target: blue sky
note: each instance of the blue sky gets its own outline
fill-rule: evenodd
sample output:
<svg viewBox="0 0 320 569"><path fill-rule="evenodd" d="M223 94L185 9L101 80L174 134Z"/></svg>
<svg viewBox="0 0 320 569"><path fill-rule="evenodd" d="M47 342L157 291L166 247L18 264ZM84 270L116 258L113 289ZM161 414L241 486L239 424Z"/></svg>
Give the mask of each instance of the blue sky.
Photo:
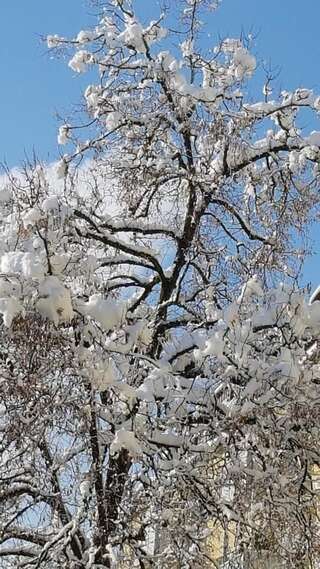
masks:
<svg viewBox="0 0 320 569"><path fill-rule="evenodd" d="M1 133L0 140L0 162L6 161L9 166L16 165L34 150L41 159L51 161L57 157L58 149L56 140L57 114L67 116L79 101L81 88L86 85L86 78L77 76L67 67L67 61L51 59L41 37L54 33L69 36L95 22L94 11L85 0L29 0L25 2L3 2L0 28L0 67L1 71L0 116ZM243 31L255 35L254 51L260 63L265 62L280 70L278 85L287 90L302 85L320 93L320 45L319 38L320 2L312 0L223 0L220 8L210 19L207 33L203 35L203 42L211 46L218 37L229 36L237 37ZM306 263L305 279L317 284L320 279L319 268L320 254ZM151 8L157 5L156 0L135 0L138 11L146 18L155 14ZM314 228L312 233L316 248L320 246L320 226ZM309 124L307 128L320 130L320 124ZM168 0L175 4L177 0Z"/></svg>

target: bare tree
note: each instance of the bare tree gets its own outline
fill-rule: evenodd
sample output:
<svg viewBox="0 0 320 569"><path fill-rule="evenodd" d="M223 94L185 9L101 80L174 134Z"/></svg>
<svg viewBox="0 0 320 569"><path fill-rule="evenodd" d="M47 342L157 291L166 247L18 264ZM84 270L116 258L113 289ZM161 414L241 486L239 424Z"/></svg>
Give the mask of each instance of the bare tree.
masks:
<svg viewBox="0 0 320 569"><path fill-rule="evenodd" d="M7 171L8 185L1 190L0 311L2 315L0 359L1 371L0 555L2 567L91 569L133 566L145 568L255 567L258 560L289 567L315 566L319 559L316 474L319 461L319 373L317 340L320 322L319 300L309 304L295 282L304 257L308 224L317 216L320 143L320 132L305 132L298 128L300 111L319 112L320 100L307 88L283 93L271 101L268 81L263 102L247 101L246 92L257 62L243 41L228 38L204 54L199 47L200 11L216 7L214 1L188 0L181 2L181 18L173 24L175 10L169 10L148 25L140 23L131 4L125 0L105 1L96 27L69 41L54 35L47 38L50 49L74 52L68 64L75 73L97 69L97 79L84 92L83 116L77 124L66 122L60 127L58 141L68 149L57 165L57 180L51 167L27 163L19 173Z"/></svg>

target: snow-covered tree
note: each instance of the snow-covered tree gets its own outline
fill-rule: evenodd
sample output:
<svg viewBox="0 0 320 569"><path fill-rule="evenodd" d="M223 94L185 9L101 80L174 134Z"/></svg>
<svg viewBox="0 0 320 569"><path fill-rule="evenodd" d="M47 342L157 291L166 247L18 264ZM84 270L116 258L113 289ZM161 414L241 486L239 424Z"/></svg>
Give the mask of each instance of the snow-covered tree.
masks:
<svg viewBox="0 0 320 569"><path fill-rule="evenodd" d="M84 92L83 114L59 127L58 143L67 147L56 168L27 163L20 171L10 171L0 193L1 221L0 263L1 365L0 416L0 563L3 568L86 569L132 567L153 568L211 568L219 566L251 568L264 558L287 568L313 566L319 561L318 491L316 477L319 459L320 414L318 349L320 302L308 303L295 284L306 250L307 225L316 217L319 202L320 132L301 129L306 111L316 122L320 99L312 91L300 88L274 97L267 79L262 101L254 102L249 83L258 65L246 42L228 38L203 52L199 38L201 11L217 8L215 1L181 0L179 16L175 5L150 23L142 23L127 0L103 1L96 28L81 31L71 41L55 35L48 38L48 47L66 53L71 50L69 65L75 74L89 71L91 83ZM224 549L218 556L216 535L224 535Z"/></svg>

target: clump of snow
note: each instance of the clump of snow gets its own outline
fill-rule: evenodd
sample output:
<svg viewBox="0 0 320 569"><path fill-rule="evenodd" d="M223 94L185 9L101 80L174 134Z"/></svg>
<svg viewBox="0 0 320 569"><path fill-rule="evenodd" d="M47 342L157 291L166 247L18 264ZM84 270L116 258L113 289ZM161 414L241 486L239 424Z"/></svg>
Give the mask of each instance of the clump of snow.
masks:
<svg viewBox="0 0 320 569"><path fill-rule="evenodd" d="M221 50L226 53L232 53L242 46L241 42L239 39L233 38L224 38L222 43L220 47ZM215 47L215 51L219 50L218 46L216 49Z"/></svg>
<svg viewBox="0 0 320 569"><path fill-rule="evenodd" d="M57 179L64 179L66 176L68 172L68 164L64 157L57 163L56 170Z"/></svg>
<svg viewBox="0 0 320 569"><path fill-rule="evenodd" d="M247 49L243 47L240 47L235 50L233 57L235 68L235 75L238 80L244 79L244 76L251 76L254 71L256 67L256 60L254 56L249 53Z"/></svg>
<svg viewBox="0 0 320 569"><path fill-rule="evenodd" d="M134 48L137 52L144 53L146 52L146 47L143 35L143 29L140 23L136 22L130 18L125 29L119 36L119 41L124 43L128 48Z"/></svg>
<svg viewBox="0 0 320 569"><path fill-rule="evenodd" d="M312 131L311 134L304 140L311 146L315 146L320 147L320 132L318 131Z"/></svg>
<svg viewBox="0 0 320 569"><path fill-rule="evenodd" d="M267 308L261 307L253 316L252 321L253 325L258 327L266 325L267 326L272 326L276 322L278 314L277 311L275 304L272 308Z"/></svg>
<svg viewBox="0 0 320 569"><path fill-rule="evenodd" d="M125 331L128 337L127 343L131 349L135 343L136 344L138 340L145 344L149 344L152 339L152 334L150 334L150 329L146 325L146 321L140 320L130 326L126 326Z"/></svg>
<svg viewBox="0 0 320 569"><path fill-rule="evenodd" d="M295 90L293 94L293 98L294 102L303 102L303 104L312 104L314 99L313 92L312 90L304 88L299 88Z"/></svg>
<svg viewBox="0 0 320 569"><path fill-rule="evenodd" d="M68 264L70 259L68 255L62 254L64 255L60 255L56 254L57 255L52 255L50 258L50 262L52 270L53 273L57 275L60 274L64 271Z"/></svg>
<svg viewBox="0 0 320 569"><path fill-rule="evenodd" d="M110 451L112 455L113 455L122 449L127 449L133 457L141 455L141 447L133 432L132 431L128 431L123 428L116 432L114 439L110 447Z"/></svg>
<svg viewBox="0 0 320 569"><path fill-rule="evenodd" d="M58 196L54 195L49 197L45 198L41 205L42 209L47 213L51 211L59 211L60 208Z"/></svg>
<svg viewBox="0 0 320 569"><path fill-rule="evenodd" d="M239 297L238 298L237 302L240 303L245 300L249 299L253 296L263 296L263 290L260 283L259 279L257 275L253 275L243 286Z"/></svg>
<svg viewBox="0 0 320 569"><path fill-rule="evenodd" d="M102 90L100 86L94 85L89 85L86 89L84 93L84 95L87 105L88 110L94 112L95 115L95 109L97 108L102 92Z"/></svg>
<svg viewBox="0 0 320 569"><path fill-rule="evenodd" d="M5 187L0 190L0 203L5 203L9 202L12 197L12 192L9 187Z"/></svg>
<svg viewBox="0 0 320 569"><path fill-rule="evenodd" d="M33 226L38 223L42 216L40 210L36 208L31 208L21 214L21 218L24 226L26 228L29 226Z"/></svg>
<svg viewBox="0 0 320 569"><path fill-rule="evenodd" d="M18 283L17 282L13 282L7 277L2 276L0 279L0 298L12 296L16 296L19 292L20 291L20 287Z"/></svg>
<svg viewBox="0 0 320 569"><path fill-rule="evenodd" d="M92 486L91 478L89 473L87 474L86 474L84 478L81 482L79 486L79 489L82 500L86 500L90 493Z"/></svg>
<svg viewBox="0 0 320 569"><path fill-rule="evenodd" d="M199 360L205 357L209 356L213 356L221 360L224 358L224 353L225 342L223 336L224 332L221 328L220 330L216 331L213 335L206 340L205 344L204 349L195 349L194 354L195 358Z"/></svg>
<svg viewBox="0 0 320 569"><path fill-rule="evenodd" d="M78 50L73 57L69 62L69 67L74 71L78 73L82 73L86 71L88 64L92 63L93 59L92 55L88 52L84 50Z"/></svg>
<svg viewBox="0 0 320 569"><path fill-rule="evenodd" d="M89 30L81 30L78 34L76 38L76 41L79 43L83 44L89 42L93 40L95 36L95 34L93 31Z"/></svg>
<svg viewBox="0 0 320 569"><path fill-rule="evenodd" d="M41 282L39 289L39 298L36 304L36 307L41 316L51 321L57 326L60 322L69 322L73 317L73 310L71 300L70 292L59 280L56 276L49 276Z"/></svg>
<svg viewBox="0 0 320 569"><path fill-rule="evenodd" d="M230 304L223 310L223 320L227 325L231 325L238 321L239 319L239 307L237 302L234 302Z"/></svg>
<svg viewBox="0 0 320 569"><path fill-rule="evenodd" d="M273 368L273 372L279 374L283 382L287 379L291 379L295 380L299 378L299 369L295 361L292 353L290 349L282 347L280 350L280 354L278 358L278 361Z"/></svg>
<svg viewBox="0 0 320 569"><path fill-rule="evenodd" d="M193 45L193 41L191 39L187 39L180 44L181 54L182 52L183 57L189 57L192 55L194 47Z"/></svg>
<svg viewBox="0 0 320 569"><path fill-rule="evenodd" d="M166 38L168 34L168 30L167 29L160 26L157 22L153 21L151 21L148 27L144 30L143 31L144 36L146 40L149 45L155 42L158 42Z"/></svg>
<svg viewBox="0 0 320 569"><path fill-rule="evenodd" d="M59 127L58 136L58 144L63 145L67 144L69 142L70 136L70 125L63 125Z"/></svg>
<svg viewBox="0 0 320 569"><path fill-rule="evenodd" d="M262 101L263 102L259 102L252 104L247 104L242 107L247 111L257 114L261 114L263 115L269 113L275 109L277 104L273 101L266 102Z"/></svg>
<svg viewBox="0 0 320 569"><path fill-rule="evenodd" d="M3 255L0 260L0 271L5 274L18 274L22 276L27 279L39 279L43 277L44 273L44 268L39 258L35 254L28 252L20 252L16 251L14 252L8 252Z"/></svg>
<svg viewBox="0 0 320 569"><path fill-rule="evenodd" d="M56 195L52 195L45 198L41 205L42 210L47 214L52 214L60 216L61 220L64 220L71 211L66 204L63 203L60 198Z"/></svg>
<svg viewBox="0 0 320 569"><path fill-rule="evenodd" d="M143 401L150 402L154 402L155 400L153 378L146 378L142 385L136 391L136 397L137 397Z"/></svg>
<svg viewBox="0 0 320 569"><path fill-rule="evenodd" d="M220 47L221 51L227 54L230 54L232 58L232 66L230 67L230 71L237 80L242 80L246 76L251 76L254 71L256 67L256 60L254 56L243 46L240 40L232 38L226 38L222 43Z"/></svg>
<svg viewBox="0 0 320 569"><path fill-rule="evenodd" d="M116 386L116 387L124 398L127 400L131 407L131 403L135 400L137 396L137 392L136 388L132 387L128 383L124 382L119 382Z"/></svg>
<svg viewBox="0 0 320 569"><path fill-rule="evenodd" d="M165 71L169 71L172 73L176 73L179 69L179 63L169 51L161 51L157 56L161 69Z"/></svg>
<svg viewBox="0 0 320 569"><path fill-rule="evenodd" d="M19 301L13 297L8 298L0 298L0 312L3 316L3 321L5 326L10 327L14 318L22 311L22 307Z"/></svg>
<svg viewBox="0 0 320 569"><path fill-rule="evenodd" d="M105 391L109 387L115 384L116 380L116 372L114 364L111 358L105 362L101 361L93 370L92 375L92 383L95 388L101 391Z"/></svg>
<svg viewBox="0 0 320 569"><path fill-rule="evenodd" d="M147 326L147 322L143 319L131 324L126 326L122 329L125 333L125 342L121 341L109 341L107 345L110 350L114 350L125 354L129 353L138 342L141 342L145 346L151 343L153 335L152 329Z"/></svg>
<svg viewBox="0 0 320 569"><path fill-rule="evenodd" d="M118 127L121 123L122 117L121 119L121 114L118 112L115 111L113 112L108 113L105 123L106 127L109 131L113 130Z"/></svg>
<svg viewBox="0 0 320 569"><path fill-rule="evenodd" d="M47 38L47 45L49 49L55 48L56 47L60 45L60 44L63 40L63 38L62 38L56 34L52 35L48 35Z"/></svg>
<svg viewBox="0 0 320 569"><path fill-rule="evenodd" d="M292 173L296 174L297 173L298 173L301 167L300 158L299 152L295 151L291 151L289 154L289 167Z"/></svg>
<svg viewBox="0 0 320 569"><path fill-rule="evenodd" d="M139 339L144 345L148 345L152 342L153 336L153 329L148 326L147 321L142 321L142 325L140 329L139 335Z"/></svg>
<svg viewBox="0 0 320 569"><path fill-rule="evenodd" d="M100 294L94 294L89 298L89 302L82 308L83 312L98 322L106 332L118 327L123 321L125 314L125 304L116 301L112 299L106 299Z"/></svg>

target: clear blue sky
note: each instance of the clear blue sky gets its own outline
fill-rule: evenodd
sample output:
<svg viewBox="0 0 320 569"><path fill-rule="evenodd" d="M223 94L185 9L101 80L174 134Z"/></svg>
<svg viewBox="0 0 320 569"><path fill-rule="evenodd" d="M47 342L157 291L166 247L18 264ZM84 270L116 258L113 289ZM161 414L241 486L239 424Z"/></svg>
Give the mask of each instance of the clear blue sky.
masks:
<svg viewBox="0 0 320 569"><path fill-rule="evenodd" d="M57 114L67 116L80 99L81 87L86 85L86 76L76 76L67 66L67 62L50 59L46 46L41 40L41 36L54 33L69 36L95 22L94 11L85 0L28 0L17 2L3 2L1 9L0 38L1 70L0 113L0 162L6 160L9 166L16 165L34 150L42 159L50 161L57 157L58 151L56 140ZM220 8L210 19L210 32L213 38L203 35L203 41L212 45L214 39L224 36L237 37L242 31L252 33L256 36L254 50L260 63L264 60L281 69L278 84L283 88L289 89L299 86L311 87L320 94L320 47L319 36L320 0L227 0L223 0ZM305 278L316 284L320 279L320 254L306 264ZM156 0L136 0L137 9L146 17L152 16L152 7L156 6ZM320 225L313 230L315 249L320 248ZM310 129L320 130L320 123L310 125ZM167 0L175 4L177 0Z"/></svg>

